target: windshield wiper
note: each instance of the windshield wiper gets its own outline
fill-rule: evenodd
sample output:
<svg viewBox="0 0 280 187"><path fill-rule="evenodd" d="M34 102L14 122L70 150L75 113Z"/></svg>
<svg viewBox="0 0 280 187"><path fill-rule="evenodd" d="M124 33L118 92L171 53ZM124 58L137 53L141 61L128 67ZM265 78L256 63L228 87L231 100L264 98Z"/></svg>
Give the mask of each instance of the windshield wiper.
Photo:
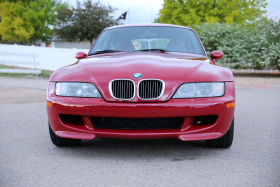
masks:
<svg viewBox="0 0 280 187"><path fill-rule="evenodd" d="M150 51L160 52L164 53L169 51L162 49L143 49L141 50L136 50L133 52L144 51Z"/></svg>
<svg viewBox="0 0 280 187"><path fill-rule="evenodd" d="M101 51L96 51L93 53L89 54L89 56L92 55L103 54L108 53L121 52L123 51L115 50L103 50Z"/></svg>

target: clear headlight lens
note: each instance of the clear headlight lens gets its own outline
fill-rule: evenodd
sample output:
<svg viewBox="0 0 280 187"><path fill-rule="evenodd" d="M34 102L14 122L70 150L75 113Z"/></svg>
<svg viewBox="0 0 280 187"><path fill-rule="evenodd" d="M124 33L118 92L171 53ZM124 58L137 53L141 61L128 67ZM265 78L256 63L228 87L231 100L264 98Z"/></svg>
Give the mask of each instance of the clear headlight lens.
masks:
<svg viewBox="0 0 280 187"><path fill-rule="evenodd" d="M79 97L85 97L100 98L101 96L99 92L95 86L93 84L89 83L70 82L58 82L56 83L55 92L57 96Z"/></svg>
<svg viewBox="0 0 280 187"><path fill-rule="evenodd" d="M202 82L204 83L197 82L199 83L188 83L182 84L174 95L173 98L189 98L208 97L213 97L224 96L225 86L224 82Z"/></svg>

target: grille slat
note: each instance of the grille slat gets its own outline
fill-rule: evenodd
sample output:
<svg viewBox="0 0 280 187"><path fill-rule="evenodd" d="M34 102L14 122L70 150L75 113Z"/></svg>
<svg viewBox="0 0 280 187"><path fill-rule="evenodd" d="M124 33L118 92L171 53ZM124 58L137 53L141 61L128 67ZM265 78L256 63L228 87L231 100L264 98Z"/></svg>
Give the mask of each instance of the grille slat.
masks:
<svg viewBox="0 0 280 187"><path fill-rule="evenodd" d="M132 80L113 80L111 83L110 87L112 96L117 99L132 99L134 95L134 92L135 88L134 84Z"/></svg>
<svg viewBox="0 0 280 187"><path fill-rule="evenodd" d="M123 95L123 82L124 81L120 82L120 86L121 90L120 91L120 98L124 98Z"/></svg>
<svg viewBox="0 0 280 187"><path fill-rule="evenodd" d="M138 95L140 99L148 100L151 99L155 99L159 98L164 90L163 82L159 80L142 80L139 84L138 91Z"/></svg>

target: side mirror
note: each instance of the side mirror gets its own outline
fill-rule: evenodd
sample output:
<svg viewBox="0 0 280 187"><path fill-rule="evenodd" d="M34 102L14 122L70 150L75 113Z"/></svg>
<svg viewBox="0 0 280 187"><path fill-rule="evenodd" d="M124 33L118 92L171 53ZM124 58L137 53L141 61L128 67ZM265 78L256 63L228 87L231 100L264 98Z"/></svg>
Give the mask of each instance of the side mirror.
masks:
<svg viewBox="0 0 280 187"><path fill-rule="evenodd" d="M87 54L83 52L78 52L78 54L77 52L75 57L79 60L87 57Z"/></svg>
<svg viewBox="0 0 280 187"><path fill-rule="evenodd" d="M210 59L215 65L215 61L218 59L222 58L224 55L222 51L215 51L211 52L210 57Z"/></svg>

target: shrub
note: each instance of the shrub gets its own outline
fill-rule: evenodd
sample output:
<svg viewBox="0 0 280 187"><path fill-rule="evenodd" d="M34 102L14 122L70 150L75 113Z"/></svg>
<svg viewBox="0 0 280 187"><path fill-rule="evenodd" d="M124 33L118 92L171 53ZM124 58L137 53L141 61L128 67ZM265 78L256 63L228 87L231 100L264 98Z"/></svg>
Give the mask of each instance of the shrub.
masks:
<svg viewBox="0 0 280 187"><path fill-rule="evenodd" d="M205 23L195 27L201 40L205 47L205 50L209 53L215 50L220 50L224 52L225 56L220 62L224 64L233 63L240 65L235 67L245 67L257 69L280 68L280 21L266 20L262 20L257 22L253 25L243 26L232 24L219 24L221 23L213 24Z"/></svg>

